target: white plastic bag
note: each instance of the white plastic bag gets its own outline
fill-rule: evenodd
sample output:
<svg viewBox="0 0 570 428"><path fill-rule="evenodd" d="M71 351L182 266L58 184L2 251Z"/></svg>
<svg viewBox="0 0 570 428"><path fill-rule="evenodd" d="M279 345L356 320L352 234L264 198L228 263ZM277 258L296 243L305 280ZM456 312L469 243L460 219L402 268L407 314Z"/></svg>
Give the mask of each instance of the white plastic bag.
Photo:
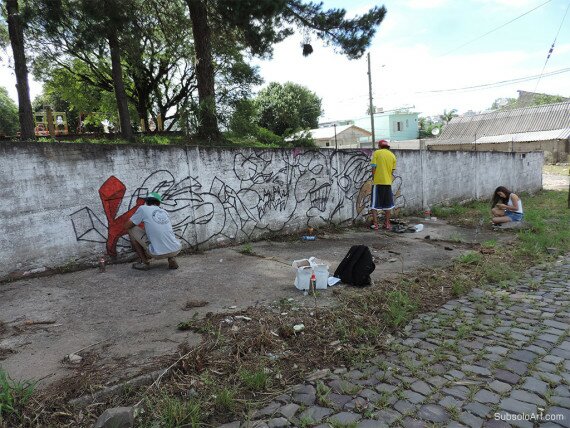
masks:
<svg viewBox="0 0 570 428"><path fill-rule="evenodd" d="M316 281L316 289L326 289L328 284L327 283L329 275L329 264L314 257L310 257L312 258L296 260L292 263L292 267L296 270L296 276L294 284L297 289L302 290L309 290L310 279L313 272L315 273Z"/></svg>

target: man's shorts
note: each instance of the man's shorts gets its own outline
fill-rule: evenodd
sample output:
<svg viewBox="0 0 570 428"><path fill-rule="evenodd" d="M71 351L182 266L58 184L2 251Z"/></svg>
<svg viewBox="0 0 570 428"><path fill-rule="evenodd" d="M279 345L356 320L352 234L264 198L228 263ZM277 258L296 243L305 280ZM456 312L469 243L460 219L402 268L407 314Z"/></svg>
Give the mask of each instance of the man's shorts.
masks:
<svg viewBox="0 0 570 428"><path fill-rule="evenodd" d="M372 189L371 202L371 209L380 210L390 210L394 208L393 194L391 185L373 185Z"/></svg>
<svg viewBox="0 0 570 428"><path fill-rule="evenodd" d="M149 246L150 242L145 232L142 228L136 226L129 229L129 235L131 239L137 241L143 248L146 254L149 258L160 259L175 257L180 251L173 252L165 254L159 255L153 255L149 250Z"/></svg>
<svg viewBox="0 0 570 428"><path fill-rule="evenodd" d="M509 217L512 220L510 221L516 222L520 221L523 219L523 215L522 213L514 212L507 210L505 210L505 216Z"/></svg>

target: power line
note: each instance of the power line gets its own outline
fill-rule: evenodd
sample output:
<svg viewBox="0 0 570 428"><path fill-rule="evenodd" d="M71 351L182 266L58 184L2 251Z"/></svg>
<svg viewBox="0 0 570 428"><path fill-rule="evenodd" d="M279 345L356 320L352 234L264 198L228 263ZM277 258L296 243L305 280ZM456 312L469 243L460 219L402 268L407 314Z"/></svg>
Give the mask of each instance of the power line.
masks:
<svg viewBox="0 0 570 428"><path fill-rule="evenodd" d="M487 89L496 87L505 86L510 84L523 82L533 80L542 77L547 77L568 72L570 71L570 67L539 75L529 76L490 83L477 85L458 88L446 89L439 89L435 90L423 91L414 92L414 94L433 93L451 92L462 91L466 91L480 89Z"/></svg>
<svg viewBox="0 0 570 428"><path fill-rule="evenodd" d="M554 40L550 48L546 59L542 69L541 74L537 81L534 91L535 93L537 89L537 88L545 69L549 59L554 49L556 41L561 29L564 22L566 16L570 7L570 2L569 0L568 6L562 19L561 23L557 32Z"/></svg>
<svg viewBox="0 0 570 428"><path fill-rule="evenodd" d="M526 12L507 22L469 41L438 56L437 58L445 56L462 48L500 29L521 18L530 13L551 2L553 0L547 0L547 1Z"/></svg>

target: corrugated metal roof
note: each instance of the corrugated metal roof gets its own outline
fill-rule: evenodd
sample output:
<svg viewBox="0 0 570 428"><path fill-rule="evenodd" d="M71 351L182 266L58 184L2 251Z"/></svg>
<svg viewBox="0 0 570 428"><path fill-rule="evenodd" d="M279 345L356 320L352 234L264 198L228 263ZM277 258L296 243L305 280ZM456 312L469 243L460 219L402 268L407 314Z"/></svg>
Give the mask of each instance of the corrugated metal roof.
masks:
<svg viewBox="0 0 570 428"><path fill-rule="evenodd" d="M481 137L518 134L541 131L563 130L570 127L570 101L559 103L551 104L515 109L501 110L469 116L462 116L454 118L444 127L441 135L437 140L454 139L471 139L472 141Z"/></svg>
<svg viewBox="0 0 570 428"><path fill-rule="evenodd" d="M532 142L541 141L562 140L566 140L570 138L570 128L564 128L566 129L561 129L546 131L527 132L494 136L490 136L478 137L476 140L472 137L465 136L447 139L443 139L439 138L430 140L429 145L447 145L470 144L487 144L511 142Z"/></svg>
<svg viewBox="0 0 570 428"><path fill-rule="evenodd" d="M491 143L516 142L532 142L537 141L560 140L564 140L570 138L570 127L565 129L562 129L547 131L530 132L514 134L508 134L496 136L490 136L478 138L476 142L479 143Z"/></svg>

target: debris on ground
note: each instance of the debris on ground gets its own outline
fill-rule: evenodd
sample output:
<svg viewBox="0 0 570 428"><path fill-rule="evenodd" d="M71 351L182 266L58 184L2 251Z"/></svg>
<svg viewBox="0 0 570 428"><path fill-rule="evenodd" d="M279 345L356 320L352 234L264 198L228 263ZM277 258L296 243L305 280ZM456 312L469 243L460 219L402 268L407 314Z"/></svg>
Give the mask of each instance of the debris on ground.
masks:
<svg viewBox="0 0 570 428"><path fill-rule="evenodd" d="M203 307L209 304L209 302L204 300L188 300L186 304L183 308L183 310L188 310L193 308L202 307Z"/></svg>
<svg viewBox="0 0 570 428"><path fill-rule="evenodd" d="M70 353L72 354L69 354L64 357L64 361L73 364L79 364L84 359L79 355L74 353Z"/></svg>

